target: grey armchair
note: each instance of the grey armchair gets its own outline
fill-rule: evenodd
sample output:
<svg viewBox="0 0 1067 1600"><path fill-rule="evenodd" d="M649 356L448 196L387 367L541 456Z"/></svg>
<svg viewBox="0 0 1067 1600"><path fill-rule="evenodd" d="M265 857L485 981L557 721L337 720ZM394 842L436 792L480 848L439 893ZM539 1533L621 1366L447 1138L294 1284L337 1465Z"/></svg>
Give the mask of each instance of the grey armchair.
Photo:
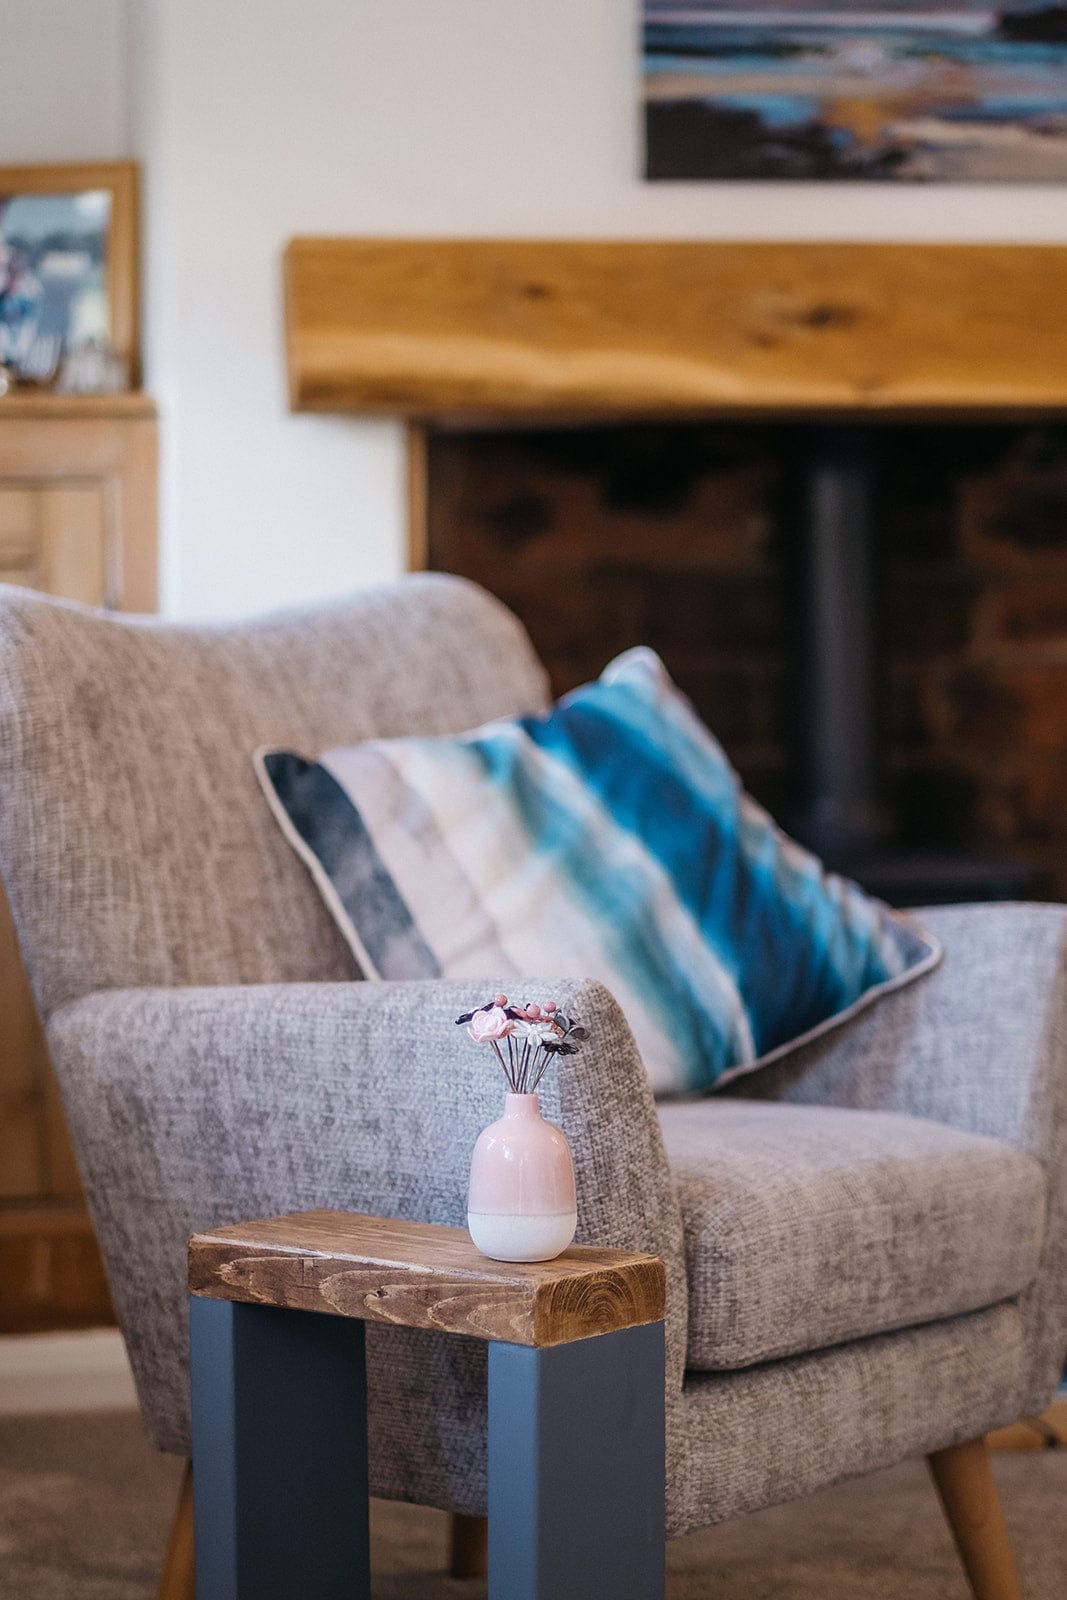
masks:
<svg viewBox="0 0 1067 1600"><path fill-rule="evenodd" d="M517 620L472 585L425 575L336 606L237 626L190 628L111 617L13 590L0 591L0 864L47 1035L149 1432L161 1449L188 1454L184 1247L193 1230L255 1215L326 1206L462 1223L469 1148L498 1108L499 1086L451 1025L473 985L365 983L256 788L250 753L263 742L315 750L364 736L452 730L544 704L547 681ZM997 1516L975 1528L967 1507L991 1487L981 1436L1047 1403L1067 1346L1067 910L1043 905L935 910L925 919L947 946L943 967L799 1054L738 1084L736 1095L655 1107L630 1032L609 993L573 974L542 979L589 1026L590 1045L543 1085L546 1113L564 1126L576 1155L581 1241L655 1251L668 1263L668 1526L675 1535L919 1455L930 1455L977 1597L1004 1600L1018 1592ZM371 1328L371 1472L375 1492L475 1516L485 1511L483 1352L468 1341Z"/></svg>

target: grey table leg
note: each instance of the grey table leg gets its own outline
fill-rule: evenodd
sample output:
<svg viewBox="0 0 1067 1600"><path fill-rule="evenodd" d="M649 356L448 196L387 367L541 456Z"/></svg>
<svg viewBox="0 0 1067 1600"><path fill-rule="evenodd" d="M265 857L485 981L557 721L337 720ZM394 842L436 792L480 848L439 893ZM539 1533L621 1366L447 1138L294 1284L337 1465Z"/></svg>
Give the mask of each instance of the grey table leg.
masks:
<svg viewBox="0 0 1067 1600"><path fill-rule="evenodd" d="M656 1323L544 1349L492 1342L489 1348L489 1600L662 1600L664 1589L665 1527L665 1423L663 1323Z"/></svg>
<svg viewBox="0 0 1067 1600"><path fill-rule="evenodd" d="M193 1296L190 1301L196 1600L366 1600L370 1593L364 1323L328 1315L241 1304Z"/></svg>

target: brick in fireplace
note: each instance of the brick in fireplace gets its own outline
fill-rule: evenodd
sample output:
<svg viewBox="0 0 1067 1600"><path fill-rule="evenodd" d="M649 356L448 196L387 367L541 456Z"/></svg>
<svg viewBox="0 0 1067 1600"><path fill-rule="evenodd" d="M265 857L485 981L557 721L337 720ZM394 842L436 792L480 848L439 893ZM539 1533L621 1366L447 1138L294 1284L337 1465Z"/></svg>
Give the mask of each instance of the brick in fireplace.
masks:
<svg viewBox="0 0 1067 1600"><path fill-rule="evenodd" d="M752 792L787 822L797 801L795 623L797 601L788 498L797 433L772 426L692 426L431 434L429 449L429 557L431 567L468 574L499 595L525 622L559 693L596 674L614 654L636 642L653 645L724 744ZM1067 900L1067 430L940 426L886 430L877 521L883 688L880 721L882 779L901 849L1007 853L1031 869L1031 891Z"/></svg>

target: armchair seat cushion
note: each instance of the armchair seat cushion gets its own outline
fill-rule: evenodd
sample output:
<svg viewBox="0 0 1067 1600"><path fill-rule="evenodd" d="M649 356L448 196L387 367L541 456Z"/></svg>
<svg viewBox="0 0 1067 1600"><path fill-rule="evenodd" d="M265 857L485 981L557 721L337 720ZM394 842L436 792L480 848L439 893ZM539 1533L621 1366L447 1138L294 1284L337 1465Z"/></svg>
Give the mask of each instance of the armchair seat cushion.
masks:
<svg viewBox="0 0 1067 1600"><path fill-rule="evenodd" d="M986 1307L1023 1292L1036 1275L1045 1226L1046 1178L1041 1163L1017 1148L932 1121L886 1113L718 1098L662 1105L659 1117L683 1212L689 1291L688 1368L703 1371L740 1368Z"/></svg>

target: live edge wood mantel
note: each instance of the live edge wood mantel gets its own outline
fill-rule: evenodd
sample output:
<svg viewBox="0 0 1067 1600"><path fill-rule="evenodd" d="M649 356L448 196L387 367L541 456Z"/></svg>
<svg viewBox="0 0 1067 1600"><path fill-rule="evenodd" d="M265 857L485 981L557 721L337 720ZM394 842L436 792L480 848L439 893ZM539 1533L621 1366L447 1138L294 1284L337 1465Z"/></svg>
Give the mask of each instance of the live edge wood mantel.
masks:
<svg viewBox="0 0 1067 1600"><path fill-rule="evenodd" d="M996 417L1067 410L1067 249L1051 246L606 240L317 238L293 240L286 255L286 309L291 403L295 410L380 413L443 421L534 422L690 415L726 417Z"/></svg>
<svg viewBox="0 0 1067 1600"><path fill-rule="evenodd" d="M189 1254L189 1288L195 1295L355 1318L543 1348L662 1320L665 1302L665 1266L660 1259L644 1254L573 1246L553 1261L527 1264L496 1262L478 1252L465 1229L331 1211L313 1211L247 1223L192 1236Z"/></svg>

